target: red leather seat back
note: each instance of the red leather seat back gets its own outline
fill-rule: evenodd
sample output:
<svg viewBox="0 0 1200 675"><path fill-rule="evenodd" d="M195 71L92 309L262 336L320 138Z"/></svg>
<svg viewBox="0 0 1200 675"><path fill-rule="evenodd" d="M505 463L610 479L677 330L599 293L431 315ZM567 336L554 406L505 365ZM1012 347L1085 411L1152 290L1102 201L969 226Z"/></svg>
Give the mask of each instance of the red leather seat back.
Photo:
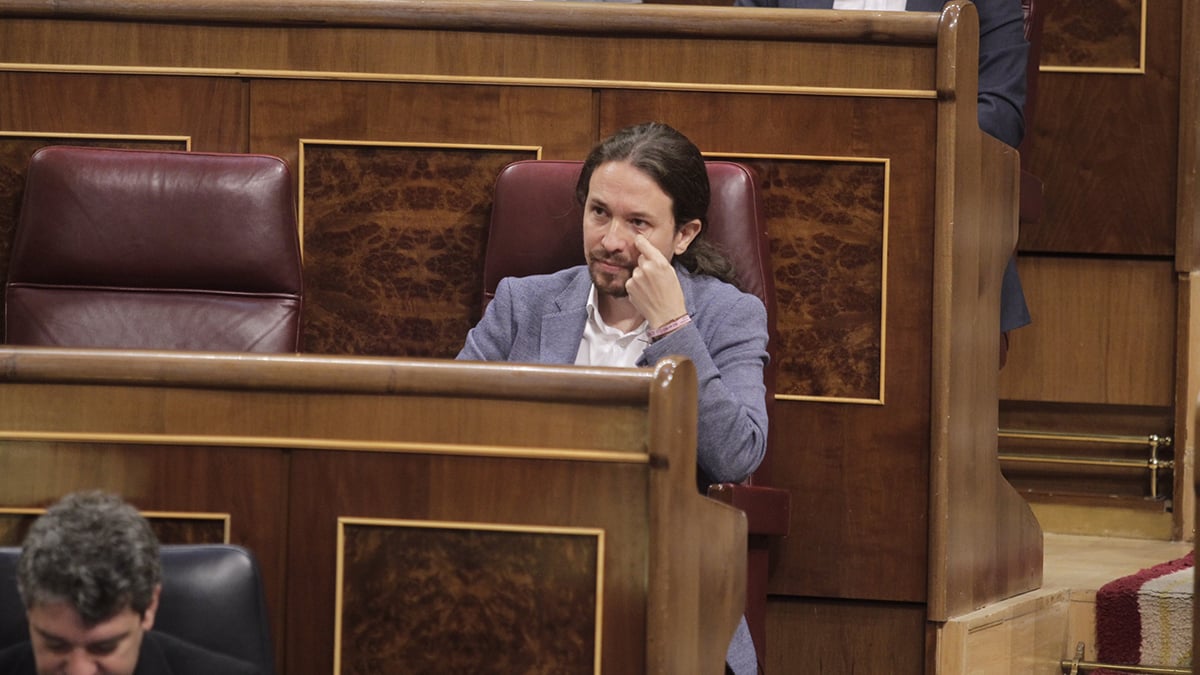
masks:
<svg viewBox="0 0 1200 675"><path fill-rule="evenodd" d="M279 158L263 155L219 154L49 146L36 151L31 159L6 282L6 343L26 345L231 351L288 352L298 351L302 302L302 273L293 184L287 165Z"/></svg>

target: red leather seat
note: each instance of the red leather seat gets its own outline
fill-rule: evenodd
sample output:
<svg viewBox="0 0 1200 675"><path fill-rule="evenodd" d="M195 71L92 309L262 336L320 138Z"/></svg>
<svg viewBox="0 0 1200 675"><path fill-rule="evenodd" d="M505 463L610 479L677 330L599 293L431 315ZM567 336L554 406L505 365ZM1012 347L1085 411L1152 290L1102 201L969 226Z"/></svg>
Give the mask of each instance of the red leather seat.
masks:
<svg viewBox="0 0 1200 675"><path fill-rule="evenodd" d="M266 155L219 154L50 146L37 150L31 158L5 287L6 343L45 346L275 352L299 351L302 287L300 251L293 183L284 160Z"/></svg>
<svg viewBox="0 0 1200 675"><path fill-rule="evenodd" d="M507 165L497 178L484 264L484 304L491 300L502 277L549 273L584 263L582 232L583 211L575 196L575 188L583 163L579 161L527 160ZM773 409L776 367L775 290L766 222L755 178L747 167L733 162L709 161L707 165L712 193L705 236L734 263L740 288L761 298L767 308L771 360L764 373L768 413ZM768 537L788 534L791 501L788 492L755 484L762 477L757 474L744 484L720 484L709 486L708 495L746 511L750 536L746 601L746 617L761 663L764 659ZM768 434L768 458L771 444Z"/></svg>

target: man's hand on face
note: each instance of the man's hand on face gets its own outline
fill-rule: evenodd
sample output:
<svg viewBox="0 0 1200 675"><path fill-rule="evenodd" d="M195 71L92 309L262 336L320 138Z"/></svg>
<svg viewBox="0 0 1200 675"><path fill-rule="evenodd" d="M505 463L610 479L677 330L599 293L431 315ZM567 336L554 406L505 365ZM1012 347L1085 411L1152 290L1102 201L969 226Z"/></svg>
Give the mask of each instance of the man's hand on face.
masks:
<svg viewBox="0 0 1200 675"><path fill-rule="evenodd" d="M630 300L647 321L650 328L657 328L668 322L681 316L687 312L683 292L674 268L669 260L640 233L634 240L634 244L641 255L625 286Z"/></svg>

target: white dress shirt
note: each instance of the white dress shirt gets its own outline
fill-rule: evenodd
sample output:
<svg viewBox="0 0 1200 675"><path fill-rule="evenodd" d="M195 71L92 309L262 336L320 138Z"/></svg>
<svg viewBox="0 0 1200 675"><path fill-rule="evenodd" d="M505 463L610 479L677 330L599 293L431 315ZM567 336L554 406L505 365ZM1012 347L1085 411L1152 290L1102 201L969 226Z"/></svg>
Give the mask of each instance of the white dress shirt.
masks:
<svg viewBox="0 0 1200 675"><path fill-rule="evenodd" d="M882 11L904 11L906 7L906 0L834 0L833 5L833 9L838 10L859 10Z"/></svg>
<svg viewBox="0 0 1200 675"><path fill-rule="evenodd" d="M606 324L598 312L596 305L597 292L593 283L587 302L588 319L585 324L583 336L575 362L576 365L627 367L635 367L642 355L648 342L646 334L648 323L644 320L639 327L629 332L623 332Z"/></svg>

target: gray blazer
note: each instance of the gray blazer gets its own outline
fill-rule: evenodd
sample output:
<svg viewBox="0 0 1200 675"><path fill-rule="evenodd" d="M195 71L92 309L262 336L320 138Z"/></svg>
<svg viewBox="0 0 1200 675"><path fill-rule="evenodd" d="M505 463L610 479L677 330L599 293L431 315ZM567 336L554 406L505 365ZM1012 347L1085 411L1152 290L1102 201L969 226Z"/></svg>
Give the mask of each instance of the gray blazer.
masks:
<svg viewBox="0 0 1200 675"><path fill-rule="evenodd" d="M757 468L765 453L767 426L763 369L768 359L766 312L761 300L711 277L691 274L677 264L676 268L693 323L647 346L639 366L647 366L668 355L682 355L694 362L698 377L699 422L698 427L698 464L702 482L741 481ZM580 346L587 317L586 305L592 283L586 266L581 265L552 274L502 280L480 323L470 331L458 358L468 360L560 364L573 364Z"/></svg>

